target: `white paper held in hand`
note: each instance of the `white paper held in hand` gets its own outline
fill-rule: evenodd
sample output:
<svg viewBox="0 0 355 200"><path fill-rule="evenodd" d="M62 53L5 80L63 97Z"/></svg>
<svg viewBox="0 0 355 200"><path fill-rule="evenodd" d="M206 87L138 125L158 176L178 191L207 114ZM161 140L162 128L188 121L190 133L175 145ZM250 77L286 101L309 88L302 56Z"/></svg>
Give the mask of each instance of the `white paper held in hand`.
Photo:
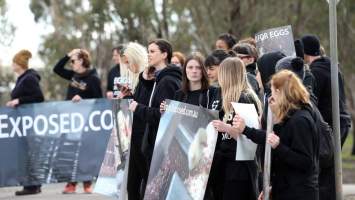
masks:
<svg viewBox="0 0 355 200"><path fill-rule="evenodd" d="M239 116L245 120L245 124L249 127L258 129L259 128L259 124L258 115L256 110L254 104L237 103L233 102L232 101L232 105L235 111ZM236 160L240 161L253 160L255 156L257 145L249 139L244 135L241 135L241 136L237 138Z"/></svg>

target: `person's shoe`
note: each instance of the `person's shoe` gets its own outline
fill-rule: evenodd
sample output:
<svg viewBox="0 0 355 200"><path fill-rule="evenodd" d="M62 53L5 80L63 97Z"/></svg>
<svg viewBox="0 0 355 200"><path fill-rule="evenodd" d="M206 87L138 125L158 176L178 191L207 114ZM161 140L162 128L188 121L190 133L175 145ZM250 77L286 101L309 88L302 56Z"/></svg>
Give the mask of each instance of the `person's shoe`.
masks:
<svg viewBox="0 0 355 200"><path fill-rule="evenodd" d="M41 189L39 188L35 189L24 189L20 191L16 191L15 194L17 196L28 195L37 194L41 192Z"/></svg>
<svg viewBox="0 0 355 200"><path fill-rule="evenodd" d="M76 191L76 185L71 183L67 183L66 187L65 188L62 192L64 194L74 194Z"/></svg>
<svg viewBox="0 0 355 200"><path fill-rule="evenodd" d="M91 186L92 186L92 183L90 182L88 183L84 183L84 193L88 194L92 194L93 190Z"/></svg>

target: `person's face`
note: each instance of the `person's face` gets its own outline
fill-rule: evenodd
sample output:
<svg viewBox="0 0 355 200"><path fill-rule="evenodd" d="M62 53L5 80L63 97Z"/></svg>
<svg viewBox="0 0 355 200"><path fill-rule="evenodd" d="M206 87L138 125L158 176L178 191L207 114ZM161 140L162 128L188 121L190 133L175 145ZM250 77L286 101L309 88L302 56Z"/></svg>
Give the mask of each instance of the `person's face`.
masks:
<svg viewBox="0 0 355 200"><path fill-rule="evenodd" d="M237 57L240 58L243 62L246 67L248 65L254 63L254 58L251 56L244 54L237 54Z"/></svg>
<svg viewBox="0 0 355 200"><path fill-rule="evenodd" d="M196 82L201 81L202 77L202 69L200 63L195 60L191 60L187 63L186 67L186 71L187 79L191 82Z"/></svg>
<svg viewBox="0 0 355 200"><path fill-rule="evenodd" d="M15 73L17 74L23 70L20 65L16 64L18 63L13 62L12 64L12 68Z"/></svg>
<svg viewBox="0 0 355 200"><path fill-rule="evenodd" d="M150 66L155 66L160 65L165 63L165 59L167 58L167 54L166 52L162 53L159 48L155 43L151 43L148 47L148 61Z"/></svg>
<svg viewBox="0 0 355 200"><path fill-rule="evenodd" d="M139 73L139 69L138 65L136 65L132 63L130 63L127 57L128 56L124 56L122 57L121 58L121 65L123 64L122 68L123 67L127 67L131 72L135 73Z"/></svg>
<svg viewBox="0 0 355 200"><path fill-rule="evenodd" d="M70 62L71 66L74 72L78 73L82 73L85 69L82 65L82 59L78 59L78 56L77 55L73 55L72 57L71 55Z"/></svg>
<svg viewBox="0 0 355 200"><path fill-rule="evenodd" d="M280 90L275 88L273 84L271 84L271 91L272 93L271 97L275 104L277 105L280 100Z"/></svg>
<svg viewBox="0 0 355 200"><path fill-rule="evenodd" d="M120 64L120 56L119 52L116 51L118 50L114 50L112 55L112 59L115 64Z"/></svg>
<svg viewBox="0 0 355 200"><path fill-rule="evenodd" d="M219 66L218 65L215 65L207 67L207 73L209 80L211 83L218 82L218 70Z"/></svg>
<svg viewBox="0 0 355 200"><path fill-rule="evenodd" d="M171 60L171 64L173 64L179 67L182 67L182 65L179 60L176 56L173 56Z"/></svg>
<svg viewBox="0 0 355 200"><path fill-rule="evenodd" d="M217 40L215 45L216 49L218 49L229 50L228 46L226 42L222 40Z"/></svg>

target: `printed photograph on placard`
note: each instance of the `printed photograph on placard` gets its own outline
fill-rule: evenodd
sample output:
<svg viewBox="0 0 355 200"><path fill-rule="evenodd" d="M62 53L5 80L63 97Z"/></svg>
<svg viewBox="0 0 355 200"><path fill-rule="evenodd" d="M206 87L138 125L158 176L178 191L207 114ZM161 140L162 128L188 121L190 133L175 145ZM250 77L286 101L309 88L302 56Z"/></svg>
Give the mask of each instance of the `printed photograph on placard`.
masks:
<svg viewBox="0 0 355 200"><path fill-rule="evenodd" d="M129 110L129 105L130 99L125 99L121 100L115 99L113 103L114 121L114 125L103 162L100 171L94 190L94 192L118 198L119 199L127 199L127 175L128 171L129 151L131 135L132 125L132 114Z"/></svg>
<svg viewBox="0 0 355 200"><path fill-rule="evenodd" d="M216 143L217 139L217 133L210 123L212 120L217 119L217 112L213 112L204 108L175 101L167 100L167 107L165 112L162 116L160 121L147 184L144 199L150 200L163 199L203 199L209 175Z"/></svg>
<svg viewBox="0 0 355 200"><path fill-rule="evenodd" d="M255 36L256 45L259 56L260 57L264 54L279 51L283 53L287 56L296 56L296 53L294 43L294 39L292 31L292 28L289 24L288 26L284 26L275 28L268 29L257 33Z"/></svg>

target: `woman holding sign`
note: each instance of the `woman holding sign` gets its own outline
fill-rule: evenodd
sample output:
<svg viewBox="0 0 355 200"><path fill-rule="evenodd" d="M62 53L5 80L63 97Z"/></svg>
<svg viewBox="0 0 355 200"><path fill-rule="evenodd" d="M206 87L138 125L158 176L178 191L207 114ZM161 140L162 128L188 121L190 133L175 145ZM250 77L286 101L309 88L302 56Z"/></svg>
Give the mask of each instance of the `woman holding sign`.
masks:
<svg viewBox="0 0 355 200"><path fill-rule="evenodd" d="M237 147L237 143L236 138L233 138L231 132L233 131L232 122L235 112L232 107L232 102L254 104L257 111L261 110L260 102L257 96L247 81L246 74L246 70L242 60L235 57L225 59L222 63L221 63L218 76L218 80L221 87L221 95L222 109L220 113L220 120L213 121L213 125L219 134L210 176L209 184L213 186L213 195L215 199L221 199L226 200L230 199L237 200L255 200L257 196L257 186L256 182L257 178L257 166L255 160L236 161Z"/></svg>
<svg viewBox="0 0 355 200"><path fill-rule="evenodd" d="M271 80L271 88L272 94L269 100L270 108L273 114L274 128L274 133L272 133L266 138L266 134L264 130L259 130L245 126L244 119L237 115L233 120L233 127L235 127L231 133L232 137L237 137L241 134L245 135L253 141L259 144L264 144L266 140L272 147L272 153L271 180L272 190L271 194L273 200L289 199L290 200L318 200L318 166L319 140L318 131L315 121L315 115L311 106L309 94L299 78L293 72L286 70L282 70L273 76Z"/></svg>
<svg viewBox="0 0 355 200"><path fill-rule="evenodd" d="M13 70L18 76L15 87L11 93L11 101L7 102L5 106L11 107L15 107L22 104L31 103L44 102L44 97L42 91L39 84L40 78L39 74L34 70L29 68L28 64L29 60L32 56L31 52L27 50L22 50L16 54L13 59L13 65L12 63ZM27 185L20 191L16 191L15 195L23 195L36 194L41 192L41 185Z"/></svg>

